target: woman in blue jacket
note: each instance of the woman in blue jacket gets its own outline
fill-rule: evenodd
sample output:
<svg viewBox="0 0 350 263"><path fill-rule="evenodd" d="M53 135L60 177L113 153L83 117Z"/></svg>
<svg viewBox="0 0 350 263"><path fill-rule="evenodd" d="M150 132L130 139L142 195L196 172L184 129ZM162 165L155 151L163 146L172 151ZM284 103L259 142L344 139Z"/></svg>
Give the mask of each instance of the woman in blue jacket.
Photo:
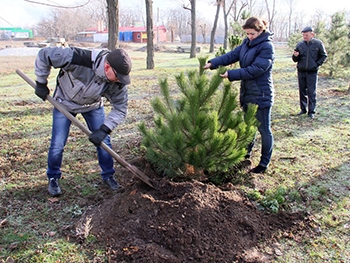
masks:
<svg viewBox="0 0 350 263"><path fill-rule="evenodd" d="M274 92L272 74L272 69L274 61L274 47L272 41L272 34L267 29L267 22L257 17L250 17L242 27L245 31L247 36L243 41L241 45L237 47L233 50L221 56L212 59L203 67L206 69L215 69L221 66L226 66L239 61L240 68L226 71L221 77L226 78L230 81L241 80L240 95L240 102L243 110L246 110L249 103L258 105L256 117L260 124L258 128L261 135L262 144L260 161L258 166L254 167L250 172L257 173L264 173L269 165L271 159L274 141L271 126L271 113L274 97ZM254 140L248 147L247 157L249 159L254 145Z"/></svg>

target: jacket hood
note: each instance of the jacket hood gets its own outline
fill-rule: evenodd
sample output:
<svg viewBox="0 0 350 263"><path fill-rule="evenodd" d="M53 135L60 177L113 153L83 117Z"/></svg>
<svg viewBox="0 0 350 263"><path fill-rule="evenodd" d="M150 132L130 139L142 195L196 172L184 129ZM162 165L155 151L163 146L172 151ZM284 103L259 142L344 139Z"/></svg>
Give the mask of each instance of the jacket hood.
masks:
<svg viewBox="0 0 350 263"><path fill-rule="evenodd" d="M267 31L262 32L259 36L251 41L247 38L245 39L247 43L247 45L251 46L255 46L263 42L268 41L272 41L274 33L272 33L266 30Z"/></svg>
<svg viewBox="0 0 350 263"><path fill-rule="evenodd" d="M106 78L104 66L106 60L106 56L108 53L102 51L98 53L94 52L92 52L93 70L94 70L97 77L104 81L110 82L109 81L107 77Z"/></svg>

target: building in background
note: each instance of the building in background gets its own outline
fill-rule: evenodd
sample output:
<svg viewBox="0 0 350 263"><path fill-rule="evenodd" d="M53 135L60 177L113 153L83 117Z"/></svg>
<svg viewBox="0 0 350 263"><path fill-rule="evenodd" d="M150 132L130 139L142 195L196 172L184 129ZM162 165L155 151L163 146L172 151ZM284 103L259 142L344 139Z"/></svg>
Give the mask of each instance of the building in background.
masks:
<svg viewBox="0 0 350 263"><path fill-rule="evenodd" d="M34 31L25 29L19 28L1 28L0 26L0 40L24 40L33 39L33 32Z"/></svg>
<svg viewBox="0 0 350 263"><path fill-rule="evenodd" d="M131 26L129 27L119 27L119 31L118 40L122 42L147 43L147 31L146 27L140 26ZM101 25L99 25L98 28L89 28L82 32L79 32L77 36L76 41L87 42L108 42L108 29L102 29ZM163 42L167 42L167 30L165 26L156 26L153 28L154 36L154 42L158 43Z"/></svg>

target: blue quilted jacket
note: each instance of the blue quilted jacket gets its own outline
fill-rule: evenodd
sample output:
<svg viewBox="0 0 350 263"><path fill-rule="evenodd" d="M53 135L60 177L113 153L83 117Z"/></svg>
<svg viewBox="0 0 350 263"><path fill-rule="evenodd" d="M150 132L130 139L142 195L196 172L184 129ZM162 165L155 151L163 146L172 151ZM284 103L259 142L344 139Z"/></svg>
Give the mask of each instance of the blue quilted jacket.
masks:
<svg viewBox="0 0 350 263"><path fill-rule="evenodd" d="M247 38L244 39L241 45L237 47L233 50L219 57L211 59L209 62L212 64L211 69L217 68L220 66L226 66L239 61L240 68L231 70L228 70L228 78L230 81L241 80L240 95L240 102L242 107L245 108L250 103L257 104L261 109L273 106L274 96L274 91L272 75L272 68L274 61L274 47L272 41L272 33L265 31L251 41Z"/></svg>

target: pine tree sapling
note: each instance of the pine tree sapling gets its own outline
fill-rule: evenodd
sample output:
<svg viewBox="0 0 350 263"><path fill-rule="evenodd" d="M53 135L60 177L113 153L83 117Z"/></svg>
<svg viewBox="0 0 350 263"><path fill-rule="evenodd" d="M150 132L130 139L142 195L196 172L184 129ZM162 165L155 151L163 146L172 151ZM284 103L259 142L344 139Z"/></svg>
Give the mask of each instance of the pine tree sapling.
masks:
<svg viewBox="0 0 350 263"><path fill-rule="evenodd" d="M226 172L242 160L246 154L248 145L253 139L257 129L257 121L255 117L257 106L249 105L247 112L243 112L239 105L238 98L238 91L232 88L230 82L221 78L220 74L226 71L225 67L219 68L211 77L202 69L208 57L201 57L199 70L191 70L186 73L181 73L174 78L181 93L177 100L171 97L167 78L159 81L161 96L152 100L151 104L155 113L153 127L147 127L145 123L141 123L139 127L143 137L142 143L146 150L146 159L162 174L175 180L198 178L218 172Z"/></svg>
<svg viewBox="0 0 350 263"><path fill-rule="evenodd" d="M228 38L228 39L230 50L232 50L241 44L243 40L243 38L242 38L237 35L230 35Z"/></svg>
<svg viewBox="0 0 350 263"><path fill-rule="evenodd" d="M324 64L324 70L327 71L330 77L346 75L346 72L343 71L348 69L348 64L344 64L346 61L346 54L349 49L349 42L348 33L349 33L344 12L338 12L333 14L331 18L331 27L324 34L324 42L325 46L328 56L326 61Z"/></svg>

